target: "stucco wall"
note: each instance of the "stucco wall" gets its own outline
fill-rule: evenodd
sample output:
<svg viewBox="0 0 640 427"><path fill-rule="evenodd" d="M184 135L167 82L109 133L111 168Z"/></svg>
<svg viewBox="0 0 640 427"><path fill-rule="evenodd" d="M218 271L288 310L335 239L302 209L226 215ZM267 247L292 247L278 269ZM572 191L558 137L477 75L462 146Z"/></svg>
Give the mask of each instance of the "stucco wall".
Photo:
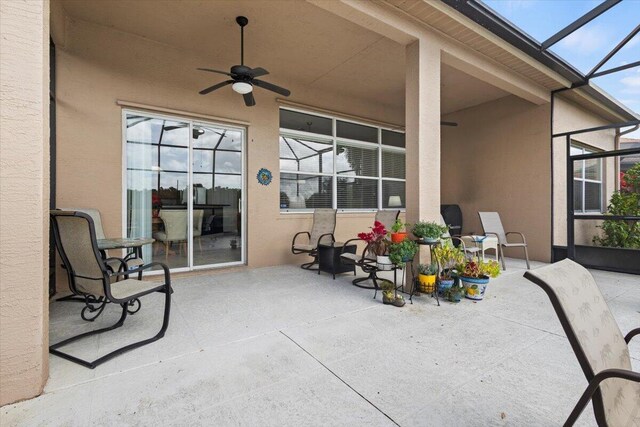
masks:
<svg viewBox="0 0 640 427"><path fill-rule="evenodd" d="M529 254L532 259L548 262L550 258L550 186L549 105L537 106L514 96L510 96L445 116L444 120L458 123L458 127L442 127L442 204L460 204L463 213L464 233L481 233L482 229L477 212L482 211L498 211L506 231L519 231L525 234L529 248ZM523 257L522 249L510 249L505 252L507 256Z"/></svg>
<svg viewBox="0 0 640 427"><path fill-rule="evenodd" d="M49 192L48 166L49 162L48 93L49 1L1 1L0 6L0 99L1 106L0 131L0 368L0 406L40 394L48 374L48 208Z"/></svg>
<svg viewBox="0 0 640 427"><path fill-rule="evenodd" d="M566 246L567 242L566 211L566 139L562 137L554 139L553 145L554 157L554 245ZM559 133L611 124L610 122L595 114L587 111L560 96L555 99L554 128L554 133ZM614 129L576 135L571 138L575 141L598 149L607 150L614 150L615 143L614 139L615 133ZM583 220L575 222L575 243L591 245L592 237L600 231L595 227L600 221ZM604 161L603 173L604 179L604 190L603 206L605 210L612 193L615 189L615 158L609 158Z"/></svg>
<svg viewBox="0 0 640 427"><path fill-rule="evenodd" d="M253 267L307 261L300 256L294 257L290 252L291 238L296 231L308 230L311 225L311 215L279 214L279 157L278 140L279 106L271 92L256 90L257 106L250 108L245 107L240 96L229 90L222 90L207 96L200 96L197 91L216 81L215 75L198 72L195 67L206 66L225 70L229 64L216 64L215 59L196 56L147 39L86 22L66 19L64 39L57 42L57 136L57 206L93 206L101 211L106 235L122 234L122 138L121 107L115 104L117 100L126 100L153 106L221 117L248 122L247 142L248 264ZM269 76L269 81L286 86L292 91L292 101L397 124L404 123L404 111L356 99L348 95L315 90L286 81L278 81L278 76ZM339 214L336 232L337 239L348 239L369 226L374 214L346 214ZM268 186L259 185L254 176L262 166L274 172L274 181ZM405 64L398 64L401 73Z"/></svg>

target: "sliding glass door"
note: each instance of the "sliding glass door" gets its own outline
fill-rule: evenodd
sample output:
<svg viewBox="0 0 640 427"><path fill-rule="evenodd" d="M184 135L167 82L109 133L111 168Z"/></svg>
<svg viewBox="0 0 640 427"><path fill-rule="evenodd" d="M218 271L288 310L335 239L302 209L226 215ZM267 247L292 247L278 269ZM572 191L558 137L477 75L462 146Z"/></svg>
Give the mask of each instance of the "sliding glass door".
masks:
<svg viewBox="0 0 640 427"><path fill-rule="evenodd" d="M239 264L244 263L243 213L244 167L244 129L132 111L124 111L125 165L125 219L127 237L152 237L156 242L143 248L144 262L157 261L163 262L173 269L187 269L222 265Z"/></svg>

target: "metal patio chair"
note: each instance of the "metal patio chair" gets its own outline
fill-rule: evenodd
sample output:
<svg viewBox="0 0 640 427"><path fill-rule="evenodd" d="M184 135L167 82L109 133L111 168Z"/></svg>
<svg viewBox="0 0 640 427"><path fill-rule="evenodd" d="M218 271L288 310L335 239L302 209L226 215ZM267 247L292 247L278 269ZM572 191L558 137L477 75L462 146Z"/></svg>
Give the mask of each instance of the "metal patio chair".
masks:
<svg viewBox="0 0 640 427"><path fill-rule="evenodd" d="M506 270L506 266L504 256L504 248L522 247L524 251L527 269L530 269L529 257L528 256L527 245L525 237L522 233L513 231L505 232L498 213L496 212L478 212L485 235L493 235L497 237L498 241L499 257L501 261L503 270ZM512 234L520 235L522 242L509 242L507 237Z"/></svg>
<svg viewBox="0 0 640 427"><path fill-rule="evenodd" d="M640 426L640 373L632 371L628 344L633 337L640 334L640 328L633 329L624 338L604 298L593 277L588 270L571 260L566 259L554 264L526 272L524 277L541 287L547 294L564 330L587 380L588 385L564 425L569 426L574 424L590 400L593 404L594 415L599 426Z"/></svg>
<svg viewBox="0 0 640 427"><path fill-rule="evenodd" d="M293 254L306 254L314 259L310 262L302 264L301 268L308 270L316 270L312 267L318 263L318 243L335 243L334 235L336 224L336 209L320 208L314 209L312 227L310 232L305 231L296 233L293 238L291 246L291 250ZM308 235L308 239L307 243L296 243L297 237L304 234Z"/></svg>
<svg viewBox="0 0 640 427"><path fill-rule="evenodd" d="M377 276L378 272L381 271L377 266L376 258L369 249L369 244L366 245L360 254L357 249L355 253L347 252L345 248L358 242L365 242L361 239L357 238L353 238L344 243L340 258L343 264L354 266L354 275L356 274L355 267L359 267L368 276L353 279L352 284L355 286L365 289L374 289L374 299L376 298L379 288L378 281L383 280ZM393 266L394 276L394 283L396 282L395 277L397 267ZM361 283L371 281L371 285L363 284Z"/></svg>
<svg viewBox="0 0 640 427"><path fill-rule="evenodd" d="M401 210L377 210L374 221L378 221L382 223L388 231L391 231L391 228L395 223L399 216Z"/></svg>
<svg viewBox="0 0 640 427"><path fill-rule="evenodd" d="M90 215L80 212L53 210L50 214L51 224L57 249L66 269L70 288L75 294L103 305L109 303L119 304L122 308L121 317L114 325L80 334L51 345L49 349L50 353L92 369L110 359L123 353L158 340L164 336L169 323L171 294L170 272L167 266L156 262L143 265L134 269L122 270L114 272L107 265L108 260L102 259L97 246L95 226ZM122 326L130 310L130 304L140 298L154 292L161 292L165 294L164 314L162 326L159 332L153 337L124 346L92 361L86 361L57 349L83 338L116 329ZM164 271L164 283L141 280L141 272L155 266L160 266ZM138 274L138 279L132 279L128 276ZM114 282L113 278L121 279Z"/></svg>

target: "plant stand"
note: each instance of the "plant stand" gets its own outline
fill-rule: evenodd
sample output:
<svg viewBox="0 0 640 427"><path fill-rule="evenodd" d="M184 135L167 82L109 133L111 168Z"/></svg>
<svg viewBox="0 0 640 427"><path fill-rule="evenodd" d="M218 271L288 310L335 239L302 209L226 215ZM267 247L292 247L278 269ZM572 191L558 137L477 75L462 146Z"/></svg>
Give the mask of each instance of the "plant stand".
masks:
<svg viewBox="0 0 640 427"><path fill-rule="evenodd" d="M411 265L411 284L410 303L413 304L412 298L416 294L420 294L416 292L417 284L417 274L414 270L414 261L410 261ZM434 246L439 245L441 241L431 242L425 242L420 239L415 241L419 245L424 245L429 247L430 253ZM439 299L437 283L434 287L434 291L429 295L433 298L435 296L437 302L437 306L440 306Z"/></svg>

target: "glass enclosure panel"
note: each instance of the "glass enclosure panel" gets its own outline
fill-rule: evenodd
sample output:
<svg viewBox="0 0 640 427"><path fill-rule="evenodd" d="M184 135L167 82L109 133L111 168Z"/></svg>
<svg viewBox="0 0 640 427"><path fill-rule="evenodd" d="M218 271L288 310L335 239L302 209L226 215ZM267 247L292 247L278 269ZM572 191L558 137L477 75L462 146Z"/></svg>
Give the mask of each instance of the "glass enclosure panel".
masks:
<svg viewBox="0 0 640 427"><path fill-rule="evenodd" d="M132 114L127 114L126 119L127 191L127 237L139 237L154 238L156 243L142 247L142 255L144 262L159 261L164 262L172 268L188 267L187 234L187 198L188 178L187 167L189 136L188 131L188 123L171 121ZM165 143L170 143L173 147L165 147Z"/></svg>
<svg viewBox="0 0 640 427"><path fill-rule="evenodd" d="M314 140L306 138L286 136L281 136L279 140L280 162L280 169L286 171L316 173L333 173L333 145L332 141Z"/></svg>
<svg viewBox="0 0 640 427"><path fill-rule="evenodd" d="M332 176L309 175L282 173L280 177L280 205L281 209L299 209L322 208L331 208L332 204Z"/></svg>
<svg viewBox="0 0 640 427"><path fill-rule="evenodd" d="M280 128L290 129L295 130L319 134L326 135L333 135L332 123L331 119L310 114L281 109L280 112Z"/></svg>
<svg viewBox="0 0 640 427"><path fill-rule="evenodd" d="M336 123L336 136L340 138L351 139L361 141L376 143L378 142L378 129L373 127L337 120Z"/></svg>
<svg viewBox="0 0 640 427"><path fill-rule="evenodd" d="M338 209L376 209L378 206L378 194L377 190L378 186L378 180L372 179L355 178L339 176L337 184L338 188L338 194L337 205Z"/></svg>
<svg viewBox="0 0 640 427"><path fill-rule="evenodd" d="M374 148L372 149L346 145L339 143L337 147L336 163L337 173L342 175L359 176L363 176L378 177L378 150Z"/></svg>
<svg viewBox="0 0 640 427"><path fill-rule="evenodd" d="M382 202L383 208L392 208L403 209L406 207L405 202L405 187L406 185L404 181L390 181L382 180Z"/></svg>

